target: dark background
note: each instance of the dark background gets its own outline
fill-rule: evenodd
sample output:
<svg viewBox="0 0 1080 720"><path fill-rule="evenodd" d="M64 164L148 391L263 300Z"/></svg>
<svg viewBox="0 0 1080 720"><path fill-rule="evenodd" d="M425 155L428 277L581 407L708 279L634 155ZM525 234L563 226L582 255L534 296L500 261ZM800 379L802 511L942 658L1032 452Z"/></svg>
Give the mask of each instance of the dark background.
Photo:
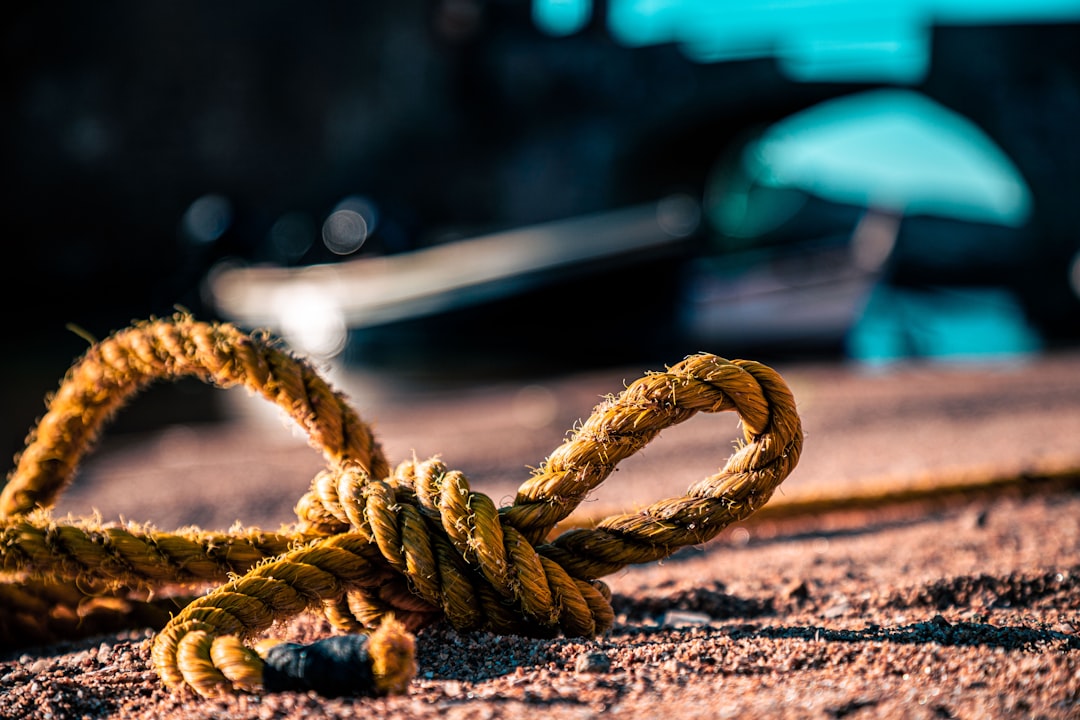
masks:
<svg viewBox="0 0 1080 720"><path fill-rule="evenodd" d="M98 338L140 317L169 314L177 304L215 320L202 289L207 271L224 258L292 265L340 261L318 241L302 252L269 242L270 227L285 213L300 212L320 221L345 195L364 195L379 207L380 221L362 254L396 253L464 236L649 201L675 191L698 196L716 161L752 131L812 104L872 86L788 81L771 60L696 65L670 45L627 49L612 43L600 21L570 38L551 38L534 28L526 1L402 1L391 3L260 3L16 4L7 11L3 29L3 214L7 227L1 264L4 346L4 450L15 452L47 393L87 342L64 326L72 322ZM1045 25L935 28L930 75L916 89L976 122L1011 156L1034 191L1035 209L1023 262L1004 269L1050 349L1080 342L1080 306L1064 270L1080 248L1076 208L1080 194L1080 25ZM599 277L446 320L441 334L430 327L402 333L403 342L434 335L449 357L456 341L486 355L516 351L514 367L560 371L616 360L673 359L696 349L668 331L681 261L708 246L707 228L679 256L640 270L628 280L648 283L654 300L639 307L629 302L598 318L595 307L611 307L612 286ZM229 198L233 217L226 231L213 242L195 242L182 231L182 217L194 200L211 192ZM178 416L206 413L201 393L180 387L171 411ZM461 329L479 326L495 339L480 348ZM811 349L824 359L842 357L839 344ZM146 418L124 412L130 426ZM782 342L767 352L783 357Z"/></svg>

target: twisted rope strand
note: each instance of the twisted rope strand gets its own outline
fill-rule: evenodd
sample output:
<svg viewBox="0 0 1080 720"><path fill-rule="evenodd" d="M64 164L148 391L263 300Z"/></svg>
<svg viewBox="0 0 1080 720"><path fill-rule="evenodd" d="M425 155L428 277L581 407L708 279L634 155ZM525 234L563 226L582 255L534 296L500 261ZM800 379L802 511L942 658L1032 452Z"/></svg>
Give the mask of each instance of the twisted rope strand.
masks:
<svg viewBox="0 0 1080 720"><path fill-rule="evenodd" d="M92 346L68 372L57 393L50 399L47 411L31 434L0 496L0 518L24 514L37 507L48 508L73 476L82 457L93 445L103 425L129 398L156 380L193 376L222 388L241 385L283 408L306 432L312 445L322 451L331 467L355 463L377 478L387 474L388 465L369 427L355 414L343 396L331 389L309 364L275 347L260 337L245 334L231 325L201 323L182 313L169 319L140 322Z"/></svg>
<svg viewBox="0 0 1080 720"><path fill-rule="evenodd" d="M59 524L47 518L16 518L0 519L0 570L59 579L76 580L83 578L107 579L115 583L155 586L167 583L186 584L226 580L229 574L245 572L259 562L282 554L303 538L295 533L275 534L253 529L228 533L199 531L194 529L176 533L163 533L151 530L133 530L125 527L92 525L85 522Z"/></svg>
<svg viewBox="0 0 1080 720"><path fill-rule="evenodd" d="M763 504L798 462L803 436L794 400L780 376L761 364L703 354L691 356L664 372L650 373L603 401L521 486L512 505L501 508L438 459L404 461L392 471L370 429L307 363L278 349L263 336L247 335L228 325L202 323L182 313L169 319L140 322L93 346L69 372L23 452L0 497L0 571L66 578L94 577L147 586L222 579L223 573L243 573L188 604L155 638L152 659L165 684L207 695L261 688L262 658L246 645L276 621L316 609L342 630L381 633L391 619L412 631L442 617L459 629L538 635L590 636L605 632L614 622L609 590L600 578L628 565L662 559L684 545L706 542L731 522L745 518ZM72 478L78 463L106 421L131 395L155 380L192 376L221 387L243 386L282 407L304 430L328 463L296 505L298 524L279 533L213 534L196 531L168 534L84 523L56 524L43 511ZM610 517L591 529L574 529L548 542L552 530L623 461L668 428L702 412L736 411L742 420L744 443L718 473L693 485L686 496L659 501L638 513ZM402 692L412 672L411 641L387 630L387 654L373 660L386 670L383 692Z"/></svg>
<svg viewBox="0 0 1080 720"><path fill-rule="evenodd" d="M607 478L617 464L649 443L664 429L685 421L698 412L738 411L743 422L747 442L753 442L753 429L762 428L769 422L770 410L764 387L744 367L745 361L730 362L712 355L690 356L664 373L651 373L633 383L621 394L602 403L576 432L544 461L531 479L521 486L512 506L504 514L504 520L522 531L535 542L547 535L556 523L568 516L588 494ZM788 431L801 442L801 429L789 426ZM780 410L792 410L784 405Z"/></svg>

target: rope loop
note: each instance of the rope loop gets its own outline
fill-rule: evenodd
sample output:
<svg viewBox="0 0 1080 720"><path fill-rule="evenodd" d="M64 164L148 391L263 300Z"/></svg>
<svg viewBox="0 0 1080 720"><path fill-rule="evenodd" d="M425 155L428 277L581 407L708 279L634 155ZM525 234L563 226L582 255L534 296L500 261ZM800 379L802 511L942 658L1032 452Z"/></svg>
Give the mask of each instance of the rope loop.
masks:
<svg viewBox="0 0 1080 720"><path fill-rule="evenodd" d="M307 362L283 350L265 334L247 334L227 324L201 322L182 312L169 318L139 322L92 346L68 372L0 493L0 569L17 577L106 578L138 586L228 580L185 606L154 638L153 660L165 684L211 696L225 691L259 691L263 660L247 644L274 622L304 611L321 611L340 630L371 632L392 620L413 631L441 618L459 629L545 636L595 636L612 627L610 593L600 578L629 565L660 560L686 545L703 543L760 508L798 462L804 438L793 395L777 372L756 362L696 354L661 372L649 373L603 401L520 487L512 504L501 508L438 458L404 461L392 470L370 428ZM183 534L53 523L47 512L108 419L129 398L155 380L193 376L220 387L242 386L285 409L328 463L296 504L297 525L276 534L250 531L240 536L191 530ZM694 484L684 496L661 500L635 513L612 516L589 529L570 530L549 541L554 529L622 462L669 428L699 413L735 411L741 419L743 443L718 472ZM400 669L389 686L403 688Z"/></svg>

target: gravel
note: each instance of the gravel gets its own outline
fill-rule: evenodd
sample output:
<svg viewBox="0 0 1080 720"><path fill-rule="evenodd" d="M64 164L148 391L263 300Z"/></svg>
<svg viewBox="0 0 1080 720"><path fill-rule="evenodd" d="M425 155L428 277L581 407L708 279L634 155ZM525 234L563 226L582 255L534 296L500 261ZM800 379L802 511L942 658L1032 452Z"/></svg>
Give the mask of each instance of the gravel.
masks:
<svg viewBox="0 0 1080 720"><path fill-rule="evenodd" d="M627 718L1079 718L1080 708L1080 494L1075 473L1063 483L1006 488L940 503L922 502L760 521L728 529L707 545L685 548L663 562L630 568L607 578L618 620L609 634L593 639L536 639L460 633L438 624L417 634L419 673L403 697L326 699L310 693L239 695L209 700L163 688L149 660L152 630L127 631L42 646L9 648L0 653L0 718L513 718L589 718L607 714ZM863 488L933 472L1036 471L1080 465L1080 359L1075 356L1017 368L941 372L919 368L876 377L835 368L790 368L790 376L808 431L806 451L786 497L821 488ZM248 417L221 425L177 427L106 441L58 510L153 521L164 528L194 522L224 528L237 519L271 528L284 520L319 462L310 449L280 430ZM555 418L548 427L532 418L527 433L498 413L516 398L511 388L494 388L448 400L444 394L397 405L374 400L364 410L395 460L412 449L441 453L500 504L565 430L620 378L583 377L547 384ZM708 451L694 421L664 435L646 461L616 478L624 503L647 502L682 489L729 450L731 442L711 429ZM301 615L273 632L304 642L331 633L323 618Z"/></svg>
<svg viewBox="0 0 1080 720"><path fill-rule="evenodd" d="M298 718L302 717L469 718L533 717L586 718L608 713L647 719L665 712L688 718L755 717L1068 718L1080 714L1080 539L1075 518L1080 515L1080 495L1066 494L979 502L971 507L901 518L847 515L847 526L817 533L783 527L755 528L747 541L726 536L655 566L629 570L611 579L618 621L611 632L597 639L537 639L461 633L439 624L417 634L419 673L405 697L328 699L311 694L286 693L207 700L163 689L149 661L151 632L125 633L12 652L0 664L0 718ZM296 639L309 640L331 632L320 617L301 616L285 630ZM986 514L982 525L970 522L971 511Z"/></svg>

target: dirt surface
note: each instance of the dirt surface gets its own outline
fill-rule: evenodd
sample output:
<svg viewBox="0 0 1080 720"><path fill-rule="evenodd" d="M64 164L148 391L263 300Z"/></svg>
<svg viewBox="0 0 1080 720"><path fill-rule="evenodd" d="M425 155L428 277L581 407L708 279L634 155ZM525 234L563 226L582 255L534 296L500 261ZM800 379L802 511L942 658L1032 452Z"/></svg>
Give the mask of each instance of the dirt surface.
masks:
<svg viewBox="0 0 1080 720"><path fill-rule="evenodd" d="M1073 718L1080 710L1080 354L1059 354L1021 363L974 366L905 366L875 373L840 365L778 366L796 394L807 435L803 459L767 510L827 494L842 497L937 484L970 485L970 492L835 512L768 516L728 529L707 545L683 549L662 563L634 567L605 579L614 593L615 628L601 638L544 640L459 633L441 625L417 635L419 674L404 697L331 699L297 692L207 700L163 688L149 660L151 630L138 630L0 653L0 718L349 718L633 717L934 718ZM148 433L107 436L55 512L149 521L165 530L188 524L224 529L236 523L271 528L292 521L291 508L322 461L273 411L239 391L221 392L225 422L165 427ZM438 454L500 505L509 503L517 486L599 399L651 368L630 368L496 386L435 390L352 373L332 376L374 428L392 461ZM590 519L673 496L723 463L738 432L735 415L696 417L667 431L598 489L580 511ZM331 632L322 618L303 616L281 629L295 639L315 639ZM136 403L155 402L152 391Z"/></svg>

